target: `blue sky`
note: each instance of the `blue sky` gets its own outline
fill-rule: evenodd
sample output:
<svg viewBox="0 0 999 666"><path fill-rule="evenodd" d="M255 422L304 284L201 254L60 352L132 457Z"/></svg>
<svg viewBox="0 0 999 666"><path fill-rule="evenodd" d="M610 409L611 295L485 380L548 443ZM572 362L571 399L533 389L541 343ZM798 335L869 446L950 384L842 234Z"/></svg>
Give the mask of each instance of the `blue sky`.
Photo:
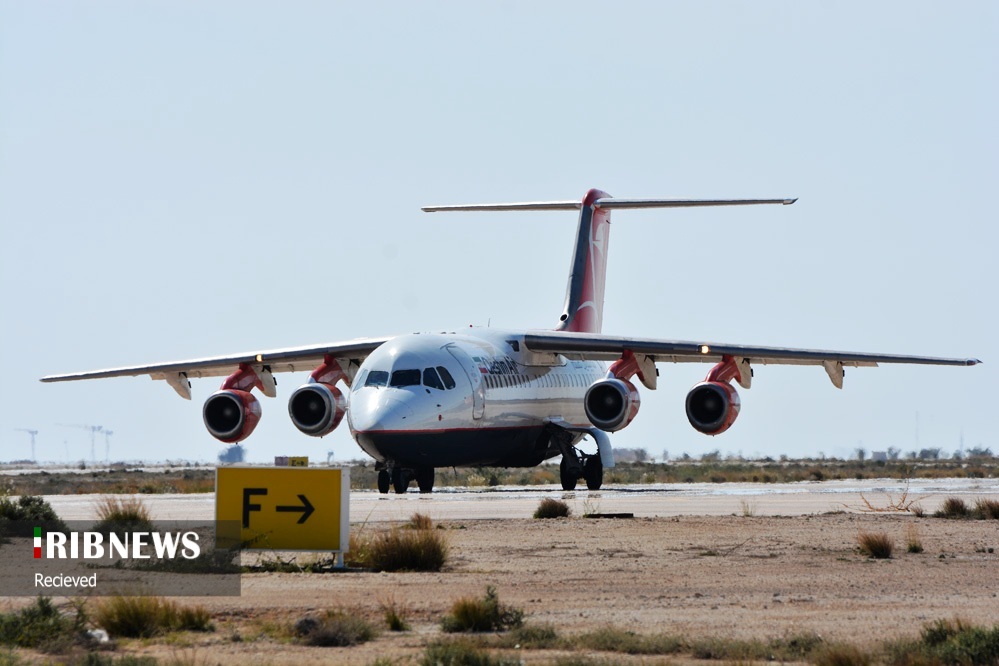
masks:
<svg viewBox="0 0 999 666"><path fill-rule="evenodd" d="M552 328L561 307L575 223L572 213L425 215L425 204L574 198L594 186L623 197L801 197L795 206L687 211L619 211L614 216L603 330L614 334L848 350L979 357L987 363L974 368L888 367L847 371L845 390L836 391L820 368L759 368L737 424L718 438L703 437L686 424L682 398L707 367L661 366L660 390L644 393L641 413L613 442L653 452L848 455L855 448L942 446L997 446L992 414L999 350L994 290L999 279L994 193L999 174L999 8L989 2L505 3L0 2L0 284L4 313L0 336L0 460L28 457L28 436L14 428L37 428L39 459L88 458L89 434L56 423L97 423L113 430L113 459L212 459L221 447L202 427L200 406L219 382L196 380L194 402L182 401L163 383L140 378L42 386L46 374L477 324L509 328ZM286 398L304 376L280 376L278 400L263 399L264 419L246 444L254 461L282 454L360 456L345 426L321 441L301 436L287 419Z"/></svg>

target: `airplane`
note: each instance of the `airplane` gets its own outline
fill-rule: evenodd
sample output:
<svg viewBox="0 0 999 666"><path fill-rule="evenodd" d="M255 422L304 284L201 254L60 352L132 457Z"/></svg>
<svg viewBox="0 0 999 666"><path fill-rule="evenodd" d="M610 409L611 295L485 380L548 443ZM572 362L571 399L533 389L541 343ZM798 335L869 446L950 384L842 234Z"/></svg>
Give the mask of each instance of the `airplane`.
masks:
<svg viewBox="0 0 999 666"><path fill-rule="evenodd" d="M307 436L322 437L334 431L345 418L356 444L376 461L378 492L406 493L413 479L423 494L433 491L436 467L531 467L561 454L560 481L564 490L572 490L582 478L590 491L601 488L604 469L615 466L609 434L627 427L637 415L642 399L633 379L649 390L657 389L657 363L707 363L713 366L686 396L686 414L692 427L709 436L728 431L741 411L740 397L733 383L749 390L755 365L821 365L836 388L842 388L846 367L876 367L880 362L971 366L981 362L974 358L944 358L813 350L613 336L601 333L611 210L621 209L793 204L797 199L620 199L593 188L580 200L429 206L422 211L580 211L563 310L553 330L506 331L475 327L461 332L407 334L43 377L42 383L141 375L164 381L184 398L190 400L192 378L226 377L204 404L202 414L208 432L223 443L237 443L250 436L261 417L261 407L252 389L276 398L275 373L311 370L310 380L290 394L287 411L294 426ZM588 434L596 443L596 454L586 454L578 445Z"/></svg>

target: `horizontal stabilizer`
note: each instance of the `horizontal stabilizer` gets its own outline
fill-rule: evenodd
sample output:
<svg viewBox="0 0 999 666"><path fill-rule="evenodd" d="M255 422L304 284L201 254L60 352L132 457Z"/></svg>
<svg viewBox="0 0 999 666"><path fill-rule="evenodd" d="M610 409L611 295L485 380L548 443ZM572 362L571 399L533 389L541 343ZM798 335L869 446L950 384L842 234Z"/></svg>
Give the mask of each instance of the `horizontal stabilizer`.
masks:
<svg viewBox="0 0 999 666"><path fill-rule="evenodd" d="M633 208L675 208L721 206L775 204L790 205L797 201L797 198L757 199L625 199L608 197L597 199L593 202L592 207L607 210ZM425 206L421 209L425 212L460 211L519 211L542 210L578 210L582 208L582 201L566 201L473 204Z"/></svg>

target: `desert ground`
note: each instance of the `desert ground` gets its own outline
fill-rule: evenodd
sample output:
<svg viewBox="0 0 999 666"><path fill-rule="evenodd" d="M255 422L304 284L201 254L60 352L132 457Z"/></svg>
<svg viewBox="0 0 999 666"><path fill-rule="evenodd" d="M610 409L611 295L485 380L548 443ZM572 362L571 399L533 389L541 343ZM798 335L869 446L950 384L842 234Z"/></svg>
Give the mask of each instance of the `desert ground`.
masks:
<svg viewBox="0 0 999 666"><path fill-rule="evenodd" d="M992 479L937 481L939 487L905 491L895 482L834 485L810 484L811 490L745 484L718 494L649 493L610 490L598 496L549 490L425 497L413 493L400 497L355 492L352 501L352 530L382 530L418 512L430 515L449 542L451 557L440 573L376 573L354 570L330 573L244 573L240 598L184 598L177 601L205 606L214 616L217 631L207 634L187 634L169 641L124 641L118 649L122 652L223 664L250 663L293 664L313 663L370 664L382 656L399 663L418 663L426 643L441 636L439 622L459 596L483 597L487 586L495 586L502 603L524 610L527 624L549 624L567 636L611 626L639 633L739 639L785 637L808 633L863 646L897 637L914 637L927 622L958 617L988 627L999 622L999 522L992 520L952 520L931 516L946 497L999 499L999 485ZM382 607L393 602L413 625L408 633L383 632L374 641L349 648L305 647L275 635L275 627L330 609L342 609L382 625ZM687 657L635 658L611 654L517 650L524 663L548 663L567 654L596 656L614 663L687 663ZM895 541L895 556L886 560L873 560L858 552L857 537L861 532L884 532ZM540 520L529 518L541 495L565 499L575 511L570 518ZM80 498L50 497L58 510L86 512ZM170 497L149 499L157 517L175 510ZM584 518L592 512L635 512L631 519ZM925 515L889 510L903 504L923 506ZM922 553L906 553L907 540L915 538L923 545ZM5 599L0 605L12 609L27 600ZM660 512L654 516L641 508L646 501ZM272 553L264 556L289 559L290 554Z"/></svg>

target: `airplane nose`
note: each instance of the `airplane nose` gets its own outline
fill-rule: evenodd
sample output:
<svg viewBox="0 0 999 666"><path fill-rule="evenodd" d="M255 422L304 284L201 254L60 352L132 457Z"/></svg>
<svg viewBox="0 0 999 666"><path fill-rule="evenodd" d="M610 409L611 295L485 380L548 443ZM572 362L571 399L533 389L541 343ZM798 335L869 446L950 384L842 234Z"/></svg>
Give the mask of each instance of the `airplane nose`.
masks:
<svg viewBox="0 0 999 666"><path fill-rule="evenodd" d="M385 389L378 389L364 392L354 397L349 408L349 415L351 426L354 431L366 432L388 430L404 430L412 427L414 412L411 404L411 397L408 392Z"/></svg>

